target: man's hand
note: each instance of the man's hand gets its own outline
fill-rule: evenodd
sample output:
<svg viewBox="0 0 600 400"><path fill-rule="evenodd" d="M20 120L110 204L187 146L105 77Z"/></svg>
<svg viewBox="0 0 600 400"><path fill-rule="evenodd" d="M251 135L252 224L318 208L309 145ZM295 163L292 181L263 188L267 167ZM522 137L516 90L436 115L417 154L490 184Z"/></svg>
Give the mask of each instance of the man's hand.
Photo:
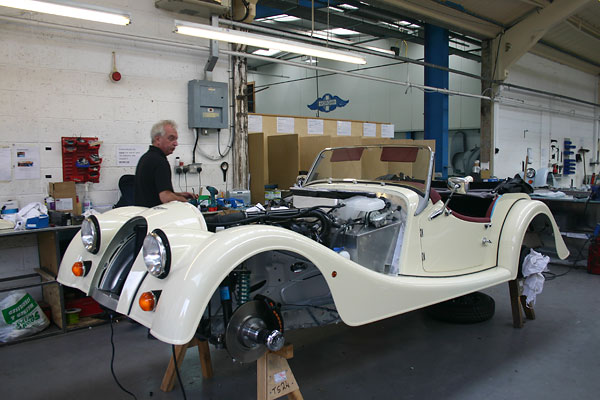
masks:
<svg viewBox="0 0 600 400"><path fill-rule="evenodd" d="M198 197L199 196L189 192L177 192L176 194L181 196L187 199L197 199Z"/></svg>
<svg viewBox="0 0 600 400"><path fill-rule="evenodd" d="M173 201L187 202L189 198L190 199L193 198L197 198L197 196L191 193L187 192L180 192L176 193L171 191L166 190L168 191L163 191L159 193L159 197L162 203L167 203Z"/></svg>

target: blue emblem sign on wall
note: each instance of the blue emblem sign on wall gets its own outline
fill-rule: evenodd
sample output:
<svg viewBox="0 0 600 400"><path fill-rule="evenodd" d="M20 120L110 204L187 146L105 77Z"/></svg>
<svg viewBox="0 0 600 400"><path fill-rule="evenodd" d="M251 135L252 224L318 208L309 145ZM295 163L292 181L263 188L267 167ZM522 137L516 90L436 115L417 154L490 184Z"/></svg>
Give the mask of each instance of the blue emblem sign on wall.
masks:
<svg viewBox="0 0 600 400"><path fill-rule="evenodd" d="M338 95L334 96L328 93L322 96L321 98L317 98L312 104L307 105L308 108L312 110L317 110L324 112L329 112L334 110L338 107L343 107L349 103L349 100L344 100L337 96Z"/></svg>

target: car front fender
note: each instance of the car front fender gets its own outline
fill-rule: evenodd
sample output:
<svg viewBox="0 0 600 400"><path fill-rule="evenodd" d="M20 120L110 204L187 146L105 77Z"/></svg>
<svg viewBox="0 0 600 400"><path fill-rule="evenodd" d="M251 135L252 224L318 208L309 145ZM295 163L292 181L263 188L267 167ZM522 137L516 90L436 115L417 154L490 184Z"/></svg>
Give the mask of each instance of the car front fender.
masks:
<svg viewBox="0 0 600 400"><path fill-rule="evenodd" d="M61 284L78 289L89 295L90 290L95 270L90 271L85 277L78 277L72 274L71 268L76 261L91 261L94 269L97 266L105 251L115 235L124 223L143 212L148 208L132 206L113 209L96 216L100 225L100 248L96 254L92 254L85 249L80 238L80 231L73 238L64 254L59 268L57 280Z"/></svg>
<svg viewBox="0 0 600 400"><path fill-rule="evenodd" d="M504 222L500 237L498 251L498 266L509 270L511 274L512 280L516 278L518 272L520 252L526 232L531 222L537 217L541 215L546 216L551 225L557 254L562 259L567 259L569 252L561 236L560 231L550 210L543 202L535 200L529 200L523 199L516 202L510 210Z"/></svg>

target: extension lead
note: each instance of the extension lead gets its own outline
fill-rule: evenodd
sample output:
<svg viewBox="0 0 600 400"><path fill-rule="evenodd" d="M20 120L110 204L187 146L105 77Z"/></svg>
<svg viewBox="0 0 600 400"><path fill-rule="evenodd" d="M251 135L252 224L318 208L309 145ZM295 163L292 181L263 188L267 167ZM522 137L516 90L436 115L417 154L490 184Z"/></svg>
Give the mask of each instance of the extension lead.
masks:
<svg viewBox="0 0 600 400"><path fill-rule="evenodd" d="M121 390L133 397L136 400L137 400L137 397L132 393L125 389L118 380L114 371L114 363L115 349L113 337L114 337L113 322L113 313L109 313L110 319L110 324L111 332L110 339L112 352L111 355L111 361L110 365L111 373L115 381Z"/></svg>

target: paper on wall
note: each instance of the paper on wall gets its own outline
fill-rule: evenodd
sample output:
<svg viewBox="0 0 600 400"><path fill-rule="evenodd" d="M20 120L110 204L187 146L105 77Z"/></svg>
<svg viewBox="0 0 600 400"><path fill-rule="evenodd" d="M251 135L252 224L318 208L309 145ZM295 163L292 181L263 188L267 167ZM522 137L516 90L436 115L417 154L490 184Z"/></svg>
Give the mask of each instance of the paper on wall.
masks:
<svg viewBox="0 0 600 400"><path fill-rule="evenodd" d="M15 180L36 179L40 179L40 159L39 146L31 146L13 145L13 152L15 169L14 178Z"/></svg>
<svg viewBox="0 0 600 400"><path fill-rule="evenodd" d="M368 137L376 137L376 124L372 123L363 123L363 136Z"/></svg>
<svg viewBox="0 0 600 400"><path fill-rule="evenodd" d="M116 148L116 153L117 166L136 166L139 159L146 151L148 149L148 145L121 145Z"/></svg>
<svg viewBox="0 0 600 400"><path fill-rule="evenodd" d="M394 124L382 124L381 127L381 134L383 138L394 138Z"/></svg>
<svg viewBox="0 0 600 400"><path fill-rule="evenodd" d="M251 133L259 132L263 132L263 130L262 123L263 123L261 115L248 115L248 132Z"/></svg>
<svg viewBox="0 0 600 400"><path fill-rule="evenodd" d="M349 121L337 121L337 135L340 136L351 136L351 122Z"/></svg>
<svg viewBox="0 0 600 400"><path fill-rule="evenodd" d="M294 133L294 118L286 117L277 117L277 133Z"/></svg>
<svg viewBox="0 0 600 400"><path fill-rule="evenodd" d="M307 133L310 135L323 135L324 131L324 121L320 119L308 119L307 122Z"/></svg>

